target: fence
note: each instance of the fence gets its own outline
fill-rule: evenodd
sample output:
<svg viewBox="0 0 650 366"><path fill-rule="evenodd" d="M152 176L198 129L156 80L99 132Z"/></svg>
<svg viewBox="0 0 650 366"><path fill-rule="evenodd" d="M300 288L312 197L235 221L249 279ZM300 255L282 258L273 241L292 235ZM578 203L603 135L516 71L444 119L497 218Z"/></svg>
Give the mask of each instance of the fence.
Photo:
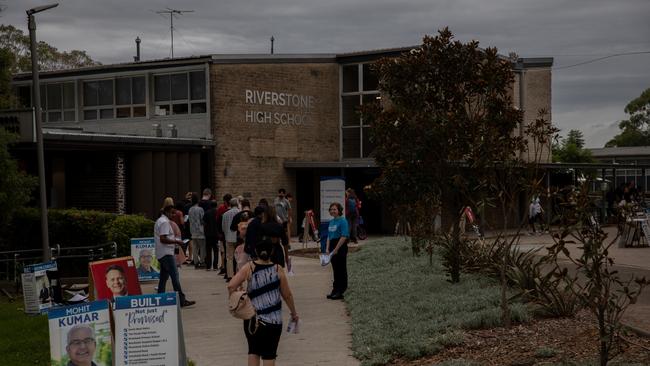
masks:
<svg viewBox="0 0 650 366"><path fill-rule="evenodd" d="M52 259L56 260L62 277L71 277L76 274L67 269L73 267L73 271L75 270L87 271L87 263L98 260L110 258L115 258L117 255L117 245L114 241L93 246L71 247L62 247L58 244L54 247L50 249ZM38 263L42 261L42 249L31 249L29 250L17 250L0 252L0 281L14 282L16 287L16 291L20 290L21 273L26 265ZM77 277L85 275L82 273L77 273ZM67 266L66 264L71 264L75 266Z"/></svg>

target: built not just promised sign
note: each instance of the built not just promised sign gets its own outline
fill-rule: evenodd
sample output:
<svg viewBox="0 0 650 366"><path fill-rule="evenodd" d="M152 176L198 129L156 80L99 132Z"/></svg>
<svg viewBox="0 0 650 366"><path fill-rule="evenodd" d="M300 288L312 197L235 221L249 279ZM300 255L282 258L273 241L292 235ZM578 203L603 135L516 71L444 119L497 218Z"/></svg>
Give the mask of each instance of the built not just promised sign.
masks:
<svg viewBox="0 0 650 366"><path fill-rule="evenodd" d="M119 297L115 299L114 309L113 313L115 322L115 365L146 365L150 366L169 365L186 365L186 359L180 311L176 292L157 294Z"/></svg>
<svg viewBox="0 0 650 366"><path fill-rule="evenodd" d="M311 123L311 113L317 102L316 96L308 95L296 94L281 92L245 89L245 103L252 108L245 111L245 122L250 123L285 125L299 126ZM282 108L284 110L273 111L254 109L254 106L269 106Z"/></svg>

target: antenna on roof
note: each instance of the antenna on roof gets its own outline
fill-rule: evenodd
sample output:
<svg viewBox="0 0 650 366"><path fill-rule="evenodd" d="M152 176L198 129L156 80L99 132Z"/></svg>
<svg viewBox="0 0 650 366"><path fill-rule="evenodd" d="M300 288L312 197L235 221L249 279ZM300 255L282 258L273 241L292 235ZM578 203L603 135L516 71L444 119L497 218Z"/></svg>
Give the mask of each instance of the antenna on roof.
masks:
<svg viewBox="0 0 650 366"><path fill-rule="evenodd" d="M275 54L274 53L274 36L271 36L270 40L271 42L271 55Z"/></svg>
<svg viewBox="0 0 650 366"><path fill-rule="evenodd" d="M180 10L176 9L166 8L166 10L157 11L156 13L161 14L169 14L170 18L170 22L171 42L171 58L174 58L173 37L174 28L173 25L173 19L175 15L181 15L184 13L194 12L194 10Z"/></svg>

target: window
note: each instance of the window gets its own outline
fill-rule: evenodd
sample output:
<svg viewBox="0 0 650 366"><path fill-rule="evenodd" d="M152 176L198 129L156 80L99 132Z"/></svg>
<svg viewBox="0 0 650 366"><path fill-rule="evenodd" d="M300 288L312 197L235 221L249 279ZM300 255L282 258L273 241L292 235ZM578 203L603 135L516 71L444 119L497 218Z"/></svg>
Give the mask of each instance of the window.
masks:
<svg viewBox="0 0 650 366"><path fill-rule="evenodd" d="M363 104L375 103L379 103L379 80L372 68L372 63L365 63L361 64L342 65L341 106L342 138L342 153L343 159L368 158L374 149L374 145L370 138L370 126L364 122L359 113L359 109Z"/></svg>
<svg viewBox="0 0 650 366"><path fill-rule="evenodd" d="M159 116L174 115L199 114L207 112L206 89L205 72L202 70L189 72L159 75L154 75L154 92L155 114Z"/></svg>
<svg viewBox="0 0 650 366"><path fill-rule="evenodd" d="M134 118L146 116L146 105L145 101L146 87L146 81L144 76L136 76L134 77L119 77L112 79L88 81L83 82L83 120L91 120L121 118Z"/></svg>
<svg viewBox="0 0 650 366"><path fill-rule="evenodd" d="M114 117L114 104L113 79L103 80L87 81L83 82L83 92L84 100L83 104L84 108L84 120L110 119Z"/></svg>
<svg viewBox="0 0 650 366"><path fill-rule="evenodd" d="M74 82L68 82L64 83L48 83L40 85L42 117L43 123L52 122L67 122L76 120L75 105L75 86ZM19 107L31 107L31 86L19 86L17 89L18 103Z"/></svg>
<svg viewBox="0 0 650 366"><path fill-rule="evenodd" d="M146 93L145 82L145 76L140 76L138 77L131 77L117 78L115 81L116 105L116 118L146 117L145 94Z"/></svg>

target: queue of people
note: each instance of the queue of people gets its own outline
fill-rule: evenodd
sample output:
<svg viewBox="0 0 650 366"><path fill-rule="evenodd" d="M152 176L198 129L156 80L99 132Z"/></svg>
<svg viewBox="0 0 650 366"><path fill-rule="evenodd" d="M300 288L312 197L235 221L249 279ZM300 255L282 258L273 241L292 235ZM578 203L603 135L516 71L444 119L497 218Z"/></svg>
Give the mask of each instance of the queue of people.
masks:
<svg viewBox="0 0 650 366"><path fill-rule="evenodd" d="M255 318L245 320L243 325L248 344L248 365L274 365L278 344L282 330L282 299L289 308L291 321L297 322L299 318L286 276L293 274L289 252L289 238L292 222L291 195L281 188L271 204L262 197L254 207L250 200L226 193L218 203L209 188L202 191L201 199L195 192L188 192L183 201L175 204L172 198L166 198L155 226L156 255L160 264L160 279L157 290L164 293L167 280L171 280L174 291L178 292L182 306L190 306L196 302L187 299L182 290L177 267L181 264L174 250L188 260L183 263L208 271L217 271L223 275L230 293L242 287L246 290L256 313ZM342 299L347 288L347 242L352 238L360 204L353 190L348 189L345 202L332 204L328 211L334 219L330 221L327 237L327 253L331 259L333 278L332 290L325 298L333 300Z"/></svg>

